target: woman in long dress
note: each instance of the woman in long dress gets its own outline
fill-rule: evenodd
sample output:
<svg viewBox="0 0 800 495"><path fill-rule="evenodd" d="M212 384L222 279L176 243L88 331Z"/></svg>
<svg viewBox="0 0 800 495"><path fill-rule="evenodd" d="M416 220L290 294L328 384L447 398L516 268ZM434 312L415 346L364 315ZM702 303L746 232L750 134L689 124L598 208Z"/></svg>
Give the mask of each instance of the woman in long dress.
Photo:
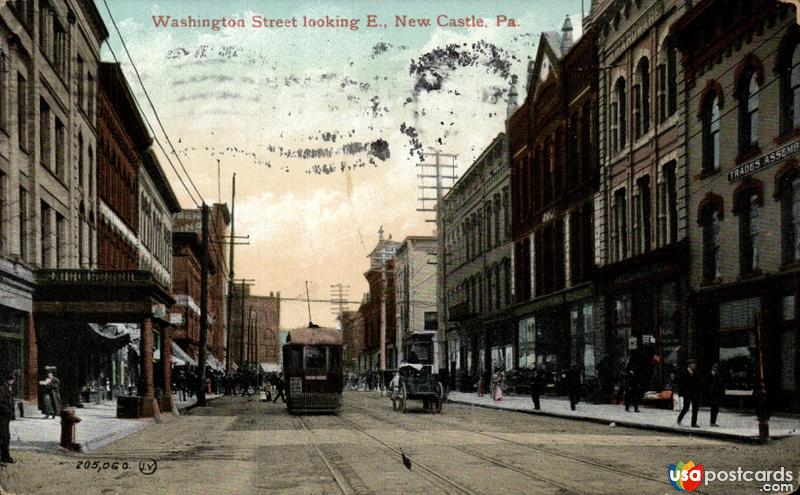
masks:
<svg viewBox="0 0 800 495"><path fill-rule="evenodd" d="M46 418L50 417L55 418L56 415L60 415L61 404L60 391L60 380L50 371L47 378L39 383L44 386L45 390L43 401L43 406L45 417Z"/></svg>
<svg viewBox="0 0 800 495"><path fill-rule="evenodd" d="M503 374L502 370L498 368L494 376L493 381L493 399L496 401L502 400L503 396L502 387L503 378Z"/></svg>

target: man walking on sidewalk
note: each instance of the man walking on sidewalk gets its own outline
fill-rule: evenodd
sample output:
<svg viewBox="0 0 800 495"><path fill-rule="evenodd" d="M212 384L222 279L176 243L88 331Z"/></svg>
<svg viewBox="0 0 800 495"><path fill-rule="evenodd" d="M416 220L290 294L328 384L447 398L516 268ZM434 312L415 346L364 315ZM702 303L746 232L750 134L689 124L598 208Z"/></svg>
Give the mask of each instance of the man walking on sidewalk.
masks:
<svg viewBox="0 0 800 495"><path fill-rule="evenodd" d="M14 374L9 374L5 379L0 390L0 463L15 463L9 452L10 446L10 422L14 417L14 396L13 387L15 380Z"/></svg>
<svg viewBox="0 0 800 495"><path fill-rule="evenodd" d="M686 364L686 367L681 374L679 384L679 391L684 400L683 407L677 419L677 423L680 425L684 417L688 411L691 404L692 410L691 427L699 427L697 423L697 419L699 407L700 381L699 377L696 371L696 361L693 359L689 359Z"/></svg>
<svg viewBox="0 0 800 495"><path fill-rule="evenodd" d="M576 411L576 406L579 401L581 389L581 370L578 365L574 365L567 371L567 382L570 404L570 408L572 411Z"/></svg>
<svg viewBox="0 0 800 495"><path fill-rule="evenodd" d="M544 383L544 379L543 372L538 367L534 369L531 381L530 386L531 395L535 410L540 410L540 397L543 389Z"/></svg>
<svg viewBox="0 0 800 495"><path fill-rule="evenodd" d="M714 427L718 427L717 421L719 410L721 400L725 393L724 385L720 376L719 369L719 364L715 363L712 367L708 380L708 398L711 411L710 412L710 426Z"/></svg>
<svg viewBox="0 0 800 495"><path fill-rule="evenodd" d="M637 377L635 366L631 363L629 363L626 370L624 383L625 403L625 411L629 412L632 405L634 408L634 412L639 412L639 404L641 395L638 376Z"/></svg>

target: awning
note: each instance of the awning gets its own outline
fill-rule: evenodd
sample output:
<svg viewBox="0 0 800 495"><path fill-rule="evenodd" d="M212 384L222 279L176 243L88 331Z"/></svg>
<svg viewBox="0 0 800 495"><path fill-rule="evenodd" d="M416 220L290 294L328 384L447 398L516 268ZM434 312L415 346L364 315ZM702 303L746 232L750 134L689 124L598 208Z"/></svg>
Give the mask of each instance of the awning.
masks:
<svg viewBox="0 0 800 495"><path fill-rule="evenodd" d="M214 356L209 354L207 357L206 364L216 371L224 371L224 367L222 363L215 357Z"/></svg>
<svg viewBox="0 0 800 495"><path fill-rule="evenodd" d="M261 362L260 365L262 372L267 373L280 372L281 368L279 364L277 363Z"/></svg>
<svg viewBox="0 0 800 495"><path fill-rule="evenodd" d="M185 361L177 357L173 354L169 357L171 358L171 363L179 366L185 365L186 363ZM157 361L161 360L161 354L160 349L156 349L153 354L153 361Z"/></svg>
<svg viewBox="0 0 800 495"><path fill-rule="evenodd" d="M172 355L177 358L181 360L184 364L188 364L193 366L197 366L197 361L187 354L179 345L172 341Z"/></svg>
<svg viewBox="0 0 800 495"><path fill-rule="evenodd" d="M102 326L94 323L88 323L89 332L86 332L91 342L105 351L110 353L119 350L130 342L131 338L130 334L123 328L112 325L106 325Z"/></svg>

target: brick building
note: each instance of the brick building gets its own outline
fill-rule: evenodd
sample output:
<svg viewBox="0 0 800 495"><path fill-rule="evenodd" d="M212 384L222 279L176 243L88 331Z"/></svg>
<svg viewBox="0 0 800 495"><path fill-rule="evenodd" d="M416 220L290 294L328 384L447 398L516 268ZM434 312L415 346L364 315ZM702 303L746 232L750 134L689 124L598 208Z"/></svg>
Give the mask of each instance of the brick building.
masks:
<svg viewBox="0 0 800 495"><path fill-rule="evenodd" d="M174 232L172 245L173 255L172 292L175 302L170 311L170 322L173 326L170 330L172 340L197 362L199 355L200 325L201 271L200 262L202 250L200 236L193 232ZM213 261L209 259L209 273L216 273Z"/></svg>
<svg viewBox="0 0 800 495"><path fill-rule="evenodd" d="M691 270L693 342L691 352L705 373L713 363L719 362L729 405L750 404L757 381L756 364L759 346L764 352L767 395L774 409L798 409L798 387L797 302L800 273L800 171L797 158L800 147L800 29L795 21L795 9L787 4L765 1L707 1L696 5L677 20L671 32L680 43L686 88L687 181L691 192L688 201ZM759 341L755 321L757 313L763 317Z"/></svg>
<svg viewBox="0 0 800 495"><path fill-rule="evenodd" d="M208 328L207 343L209 355L214 356L214 364L225 362L226 355L227 315L227 246L225 237L228 233L228 227L231 221L227 204L221 203L215 203L210 207L209 218L209 262L215 266L215 271L208 276L208 310L210 317ZM185 209L174 216L174 231L179 232L188 232L195 233L199 237L202 233L202 211L198 208L193 209Z"/></svg>
<svg viewBox="0 0 800 495"><path fill-rule="evenodd" d="M3 131L0 141L0 307L0 373L20 370L19 397L35 402L41 365L38 359L34 297L37 269L73 269L95 266L95 246L96 191L91 166L96 148L95 129L94 83L97 73L99 47L108 35L93 2L56 0L48 3L18 0L4 3L0 10L0 126ZM79 245L79 231L87 235Z"/></svg>
<svg viewBox="0 0 800 495"><path fill-rule="evenodd" d="M645 391L660 393L671 388L687 351L688 249L687 232L687 161L685 155L685 125L690 117L684 113L682 74L670 26L690 5L682 0L648 0L639 2L595 2L584 26L597 32L598 60L601 69L599 94L600 110L600 169L598 191L595 197L595 261L598 266L596 285L602 301L596 312L596 319L604 325L606 356L598 360L598 378L605 394L610 396L613 387L619 387L626 365L635 368Z"/></svg>
<svg viewBox="0 0 800 495"><path fill-rule="evenodd" d="M384 232L381 226L378 242L370 254L370 269L364 274L369 286L369 293L365 297L360 310L364 316L365 337L362 353L359 359L360 369L381 370L390 369L396 366L397 362L395 306L394 256L400 244L392 240L391 235L384 239Z"/></svg>
<svg viewBox="0 0 800 495"><path fill-rule="evenodd" d="M280 292L275 293L271 292L269 296L260 296L251 294L249 287L234 286L231 313L231 347L228 351L231 360L239 365L250 363L281 363L280 308Z"/></svg>
<svg viewBox="0 0 800 495"><path fill-rule="evenodd" d="M596 304L592 279L594 268L593 196L597 186L598 158L598 79L595 30L588 29L576 43L573 38L571 20L566 17L561 33L548 32L541 34L537 53L528 75L526 103L507 121L511 141L513 200L512 230L514 239L516 342L517 359L513 366L528 368L536 366L545 370L551 382L558 384L560 372L574 364L581 365L588 376L596 376L596 369L604 344L604 336L597 329L595 314Z"/></svg>
<svg viewBox="0 0 800 495"><path fill-rule="evenodd" d="M115 63L100 63L97 103L98 115L97 141L98 147L97 160L97 207L99 221L97 227L97 267L102 270L134 270L138 268L138 236L137 179L142 156L151 145L152 140L138 111L135 100L119 65ZM88 168L83 164L87 161L83 155L78 155L78 170ZM84 232L79 230L79 246L84 244ZM83 134L78 134L78 140L80 149L84 140ZM85 214L81 204L80 216L84 218Z"/></svg>
<svg viewBox="0 0 800 495"><path fill-rule="evenodd" d="M343 340L343 365L346 370L357 370L358 366L358 358L361 353L364 343L364 320L361 311L344 311L339 316L339 320L341 328Z"/></svg>
<svg viewBox="0 0 800 495"><path fill-rule="evenodd" d="M121 193L139 181L141 169L131 175L130 163L122 163L120 176L101 178L105 185L114 185L119 191L105 191L98 202L98 161L99 148L98 105L99 51L108 34L94 2L87 0L13 0L0 7L0 126L4 131L0 140L0 295L0 372L20 370L20 397L32 404L38 397L37 383L46 366L56 366L62 382L64 404L80 403L80 389L95 378L99 369L108 376L110 353L131 338L130 333L108 330L108 323L127 322L138 324L141 361L137 375L142 414L152 414L154 407L154 330L166 326L164 307L170 305L168 268L157 272L141 270L141 244L136 242L138 262L131 270L131 246L117 241L118 253L108 256L108 267L98 267L98 231L105 231L100 221L100 205L104 205L106 223L114 210L126 219L119 224L133 232L138 231L142 220L137 211L131 220L132 203L138 208L138 189L133 195ZM137 116L125 114L110 131L128 135L114 135L112 141L129 153L148 140L139 134ZM100 97L112 99L111 105L129 105L125 94L113 90ZM167 183L155 192L172 206L177 203ZM129 155L124 158L139 167L139 159ZM109 161L119 159L119 147Z"/></svg>

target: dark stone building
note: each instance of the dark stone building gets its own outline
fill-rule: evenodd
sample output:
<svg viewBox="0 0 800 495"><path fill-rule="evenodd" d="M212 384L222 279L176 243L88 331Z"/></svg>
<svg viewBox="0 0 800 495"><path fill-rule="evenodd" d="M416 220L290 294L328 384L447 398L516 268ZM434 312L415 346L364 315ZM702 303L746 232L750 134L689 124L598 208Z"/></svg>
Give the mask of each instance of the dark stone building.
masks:
<svg viewBox="0 0 800 495"><path fill-rule="evenodd" d="M594 193L597 188L599 130L597 45L595 32L590 29L573 45L571 20L567 17L561 33L547 32L541 35L537 55L529 73L527 97L524 104L507 122L511 143L513 198L512 233L514 241L515 299L514 313L517 321L517 366L524 368L539 367L547 371L549 384L559 387L561 372L572 365L580 365L587 379L597 379L605 339L597 324L595 291L592 282L594 271Z"/></svg>

